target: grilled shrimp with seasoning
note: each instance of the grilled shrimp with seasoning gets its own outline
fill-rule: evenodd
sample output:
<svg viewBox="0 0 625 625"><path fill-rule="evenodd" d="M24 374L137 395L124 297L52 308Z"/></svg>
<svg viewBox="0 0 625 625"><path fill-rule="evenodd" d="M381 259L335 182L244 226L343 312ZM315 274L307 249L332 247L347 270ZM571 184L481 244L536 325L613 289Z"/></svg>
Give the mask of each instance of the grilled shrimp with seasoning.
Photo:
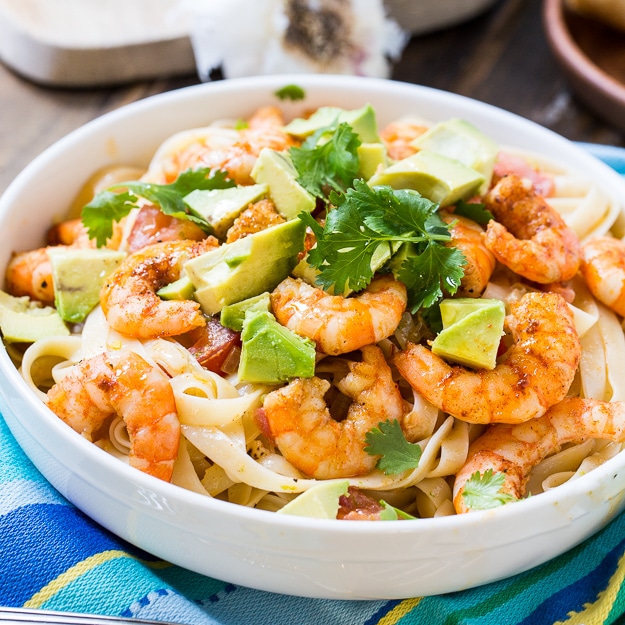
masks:
<svg viewBox="0 0 625 625"><path fill-rule="evenodd" d="M127 256L118 267L107 279L101 291L100 300L103 311L110 326L122 334L137 338L154 338L180 335L206 324L198 303L191 300L163 300L155 293L158 289L178 279L181 273L183 264L188 260L218 246L218 241L211 236L201 241L184 240L163 242L150 245Z"/></svg>
<svg viewBox="0 0 625 625"><path fill-rule="evenodd" d="M520 499L525 493L525 488L530 470L547 456L558 452L564 443L581 441L592 438L620 442L625 442L625 402L612 402L574 397L568 397L551 407L543 416L524 423L515 425L495 424L489 426L486 432L472 443L469 449L467 462L456 476L454 487L454 506L458 514L468 512L469 508L465 505L463 494L466 483L476 472L482 475L488 470L505 474L505 479L501 491Z"/></svg>
<svg viewBox="0 0 625 625"><path fill-rule="evenodd" d="M521 423L541 416L551 407L565 397L573 381L581 356L581 347L571 311L563 297L554 293L530 292L512 304L506 322L514 342L494 369L473 371L462 366L451 366L425 346L413 344L395 356L394 361L400 373L416 391L441 410L467 422L480 424L499 423Z"/></svg>
<svg viewBox="0 0 625 625"><path fill-rule="evenodd" d="M53 412L73 429L91 441L93 437L109 417L116 415L121 416L127 428L131 445L129 457L130 465L165 481L170 481L178 450L180 427L173 393L167 375L158 367L149 363L135 352L100 354L80 362L74 366L66 376L48 391L46 403Z"/></svg>
<svg viewBox="0 0 625 625"><path fill-rule="evenodd" d="M362 362L349 361L349 373L337 383L339 390L353 400L348 409L347 416L341 421L334 420L324 398L330 387L330 382L320 378L297 378L285 386L271 392L265 397L261 414L259 418L261 429L275 442L283 456L294 466L305 474L318 479L325 479L363 475L374 469L378 458L369 454L365 450L367 432L383 421L402 419L405 410L403 399L381 350L376 346L362 347Z"/></svg>

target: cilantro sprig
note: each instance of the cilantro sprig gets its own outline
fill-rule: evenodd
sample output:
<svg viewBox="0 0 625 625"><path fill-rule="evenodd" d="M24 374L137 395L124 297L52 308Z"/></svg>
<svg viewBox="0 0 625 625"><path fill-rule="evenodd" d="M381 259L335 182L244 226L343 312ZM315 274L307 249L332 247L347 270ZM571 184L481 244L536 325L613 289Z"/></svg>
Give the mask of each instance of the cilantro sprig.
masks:
<svg viewBox="0 0 625 625"><path fill-rule="evenodd" d="M404 435L400 424L397 420L393 420L380 423L366 434L365 439L366 445L365 450L368 454L381 456L376 466L386 474L398 474L418 467L422 452L420 445L408 441Z"/></svg>
<svg viewBox="0 0 625 625"><path fill-rule="evenodd" d="M478 471L472 474L465 484L463 491L463 499L466 506L473 510L495 508L518 499L511 494L501 490L505 480L505 474L501 472L495 472L491 469L488 469L482 474Z"/></svg>
<svg viewBox="0 0 625 625"><path fill-rule="evenodd" d="M289 151L290 156L298 175L297 181L313 196L326 199L330 191L342 193L352 186L359 172L359 158L356 149L362 144L359 138L348 123L342 123L324 127L316 131L305 140L301 147L292 147Z"/></svg>
<svg viewBox="0 0 625 625"><path fill-rule="evenodd" d="M490 211L485 208L484 204L480 203L468 202L461 199L456 205L454 209L454 214L457 215L466 217L482 225L486 225L494 216Z"/></svg>
<svg viewBox="0 0 625 625"><path fill-rule="evenodd" d="M311 215L302 212L299 216L312 230L316 238L316 246L309 252L308 262L320 271L316 282L325 289L333 288L335 293L343 293L349 290L360 291L370 283L376 270L371 261L381 247L388 250L390 256L399 243L411 245L413 250L399 262L391 263L390 267L395 277L406 285L409 296L409 305L413 313L422 308L427 308L437 302L443 295L443 289L453 296L463 275L464 256L457 248L444 245L451 240L449 226L438 215L438 205L412 190L396 190L388 186L371 187L361 180L354 180L354 186L342 194L331 192L330 200L336 207L328 211L324 227L317 223Z"/></svg>
<svg viewBox="0 0 625 625"><path fill-rule="evenodd" d="M294 101L303 100L306 96L305 90L301 87L295 84L288 84L277 90L273 93L281 100L289 100Z"/></svg>
<svg viewBox="0 0 625 625"><path fill-rule="evenodd" d="M129 181L117 183L98 193L82 210L82 219L90 238L95 239L98 247L104 246L113 233L113 223L119 221L138 205L139 198L143 198L158 206L163 213L178 218L193 221L209 233L212 227L206 220L192 213L183 198L194 189L208 190L228 188L234 186L234 182L227 178L226 172L218 171L212 173L208 168L184 171L172 184L158 184L139 181Z"/></svg>

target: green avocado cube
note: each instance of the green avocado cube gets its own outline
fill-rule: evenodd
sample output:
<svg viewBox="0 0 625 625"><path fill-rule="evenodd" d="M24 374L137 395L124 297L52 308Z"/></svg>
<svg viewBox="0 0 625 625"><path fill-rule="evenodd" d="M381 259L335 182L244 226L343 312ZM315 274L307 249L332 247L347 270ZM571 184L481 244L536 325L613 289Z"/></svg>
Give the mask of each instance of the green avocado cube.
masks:
<svg viewBox="0 0 625 625"><path fill-rule="evenodd" d="M379 143L380 139L378 132L375 110L369 103L360 108L351 110L334 107L320 107L309 118L299 118L295 119L285 126L284 130L288 133L302 139L311 135L316 131L334 124L347 123L359 137L362 143Z"/></svg>
<svg viewBox="0 0 625 625"><path fill-rule="evenodd" d="M263 148L255 162L251 175L256 183L268 185L269 195L279 213L288 220L295 219L300 212L312 212L316 206L316 198L297 182L298 173L292 162L288 153L275 151L269 148Z"/></svg>
<svg viewBox="0 0 625 625"><path fill-rule="evenodd" d="M460 298L456 300L445 300L441 304L441 315L443 319L443 329L433 341L431 347L433 353L447 360L473 368L491 370L495 368L497 355L502 337L504 333L505 305L501 300Z"/></svg>
<svg viewBox="0 0 625 625"><path fill-rule="evenodd" d="M68 336L70 332L58 313L53 307L42 307L34 303L27 297L14 297L3 291L0 291L0 328L4 341L8 343L19 342L31 343L43 338L55 336Z"/></svg>
<svg viewBox="0 0 625 625"><path fill-rule="evenodd" d="M258 295L233 304L227 305L222 308L220 316L220 324L235 331L241 332L243 326L243 322L247 313L252 312L269 312L270 308L270 295L267 291Z"/></svg>
<svg viewBox="0 0 625 625"><path fill-rule="evenodd" d="M367 183L371 186L388 185L395 189L411 189L415 190L425 197L441 206L453 205L461 199L467 199L476 193L485 180L482 174L455 159L426 150L422 150L399 161L372 176Z"/></svg>
<svg viewBox="0 0 625 625"><path fill-rule="evenodd" d="M271 290L280 282L288 276L297 263L298 253L304 249L305 225L300 219L294 219L266 229L209 251L184 263L184 271L196 289L194 296L206 314L213 315L219 313L224 306L238 302Z"/></svg>
<svg viewBox="0 0 625 625"><path fill-rule="evenodd" d="M195 288L188 276L185 274L178 279L172 282L159 289L156 294L164 300L190 300L194 298Z"/></svg>
<svg viewBox="0 0 625 625"><path fill-rule="evenodd" d="M236 218L251 204L266 196L268 192L268 185L264 184L246 185L222 189L202 190L196 189L183 198L193 214L203 218L211 225L215 236L221 239L225 238L228 230L233 224Z"/></svg>
<svg viewBox="0 0 625 625"><path fill-rule="evenodd" d="M78 249L58 247L47 250L50 258L55 292L55 307L63 320L74 323L82 322L99 302L101 289L108 276L115 270L126 256L124 252L106 249Z"/></svg>
<svg viewBox="0 0 625 625"><path fill-rule="evenodd" d="M312 377L315 371L316 355L315 343L309 339L299 336L277 322L274 316L269 311L251 311L246 314L243 323L241 337L242 346L238 374L241 381L264 383L282 383L297 377Z"/></svg>
<svg viewBox="0 0 625 625"><path fill-rule="evenodd" d="M357 153L359 160L359 169L358 176L368 181L379 169L383 169L389 165L389 161L385 145L381 143L364 143L357 147Z"/></svg>
<svg viewBox="0 0 625 625"><path fill-rule="evenodd" d="M276 512L279 514L283 514L322 519L336 519L338 513L340 497L347 494L349 485L349 480L329 480L313 486L299 495Z"/></svg>
<svg viewBox="0 0 625 625"><path fill-rule="evenodd" d="M420 150L428 150L457 160L484 175L484 181L479 191L482 195L489 189L494 166L499 150L499 145L468 121L457 118L453 118L434 125L423 134L412 141L412 145Z"/></svg>

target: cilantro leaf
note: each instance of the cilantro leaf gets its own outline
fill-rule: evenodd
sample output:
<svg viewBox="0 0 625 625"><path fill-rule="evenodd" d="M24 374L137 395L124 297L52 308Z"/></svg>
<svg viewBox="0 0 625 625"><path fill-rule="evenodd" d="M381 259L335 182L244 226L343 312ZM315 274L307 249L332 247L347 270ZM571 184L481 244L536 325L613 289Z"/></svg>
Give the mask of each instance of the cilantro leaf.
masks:
<svg viewBox="0 0 625 625"><path fill-rule="evenodd" d="M169 184L158 184L139 181L120 182L98 193L82 210L82 219L90 238L94 238L98 247L103 246L113 233L113 222L119 221L138 205L138 201L141 197L157 205L164 214L181 219L192 220L210 233L211 225L202 218L190 213L189 208L183 200L186 195L196 189L207 190L229 188L236 184L227 177L225 172L219 171L212 173L210 169L204 168L196 170L188 170L180 174L174 182ZM125 191L118 193L113 192L120 189Z"/></svg>
<svg viewBox="0 0 625 625"><path fill-rule="evenodd" d="M114 193L108 189L97 193L94 197L82 210L82 221L88 232L90 238L95 238L98 247L103 247L113 234L113 222L121 221L136 205L136 197L129 193Z"/></svg>
<svg viewBox="0 0 625 625"><path fill-rule="evenodd" d="M493 214L484 207L484 204L480 203L470 203L463 200L460 200L456 205L454 209L454 214L468 218L480 224L484 225L494 218Z"/></svg>
<svg viewBox="0 0 625 625"><path fill-rule="evenodd" d="M404 436L400 423L396 420L379 423L377 428L371 429L366 435L365 440L367 444L365 450L368 454L381 456L377 464L378 468L386 474L397 474L412 469L417 468L422 454L422 449L418 444L410 443Z"/></svg>
<svg viewBox="0 0 625 625"><path fill-rule="evenodd" d="M317 283L328 291L332 287L335 293L345 293L347 288L358 291L366 287L379 267L372 267L371 261L384 245L390 258L401 242L411 244L411 251L401 260L392 259L388 266L396 278L406 284L412 312L435 303L442 295L443 289L453 295L456 291L463 275L464 256L457 248L444 246L451 238L449 227L438 215L438 205L412 190L395 190L388 186L369 187L363 180L355 179L352 187L343 194L331 192L329 200L336 207L328 210L324 227L317 224L312 216L304 213L299 216L313 231L317 243L308 254L308 263L318 269Z"/></svg>
<svg viewBox="0 0 625 625"><path fill-rule="evenodd" d="M290 100L295 101L304 99L306 95L304 89L297 85L293 84L289 84L275 91L274 94L281 100Z"/></svg>
<svg viewBox="0 0 625 625"><path fill-rule="evenodd" d="M395 273L395 277L406 285L409 293L409 307L414 311L423 308L429 308L443 297L441 282L445 285L447 292L455 293L464 274L463 266L466 257L457 248L444 246L430 241L418 256L408 256ZM444 277L441 281L441 273Z"/></svg>
<svg viewBox="0 0 625 625"><path fill-rule="evenodd" d="M417 518L399 509L392 506L385 501L380 499L380 503L383 507L383 509L380 513L380 520L413 520Z"/></svg>
<svg viewBox="0 0 625 625"><path fill-rule="evenodd" d="M359 137L347 123L341 123L336 127L330 126L319 129L305 140L301 147L292 147L289 151L293 164L298 174L297 181L314 196L325 199L329 190L343 192L352 185L359 171L359 158L356 150L361 143Z"/></svg>
<svg viewBox="0 0 625 625"><path fill-rule="evenodd" d="M464 502L467 507L474 510L495 508L518 499L511 494L501 490L505 480L505 474L501 472L494 473L492 469L487 469L482 475L478 470L468 479L464 487L463 494Z"/></svg>
<svg viewBox="0 0 625 625"><path fill-rule="evenodd" d="M299 218L312 228L318 244L309 251L308 262L322 271L317 277L317 283L327 290L333 288L335 293L344 293L349 289L357 291L364 289L374 276L371 266L372 258L380 244L387 244L387 238L368 228L360 222L357 208L348 205L340 214L335 210L329 211L325 226L322 228L309 213L300 213Z"/></svg>

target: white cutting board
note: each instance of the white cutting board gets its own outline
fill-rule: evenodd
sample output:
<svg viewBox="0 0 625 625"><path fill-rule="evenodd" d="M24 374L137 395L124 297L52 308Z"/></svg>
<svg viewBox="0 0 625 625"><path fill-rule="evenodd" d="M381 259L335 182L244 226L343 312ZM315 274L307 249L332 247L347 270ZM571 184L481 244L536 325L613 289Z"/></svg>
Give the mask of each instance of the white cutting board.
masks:
<svg viewBox="0 0 625 625"><path fill-rule="evenodd" d="M193 73L196 67L191 45L182 16L176 14L177 0L0 0L0 60L19 74L35 82L52 86L83 87L111 84L143 79Z"/></svg>

